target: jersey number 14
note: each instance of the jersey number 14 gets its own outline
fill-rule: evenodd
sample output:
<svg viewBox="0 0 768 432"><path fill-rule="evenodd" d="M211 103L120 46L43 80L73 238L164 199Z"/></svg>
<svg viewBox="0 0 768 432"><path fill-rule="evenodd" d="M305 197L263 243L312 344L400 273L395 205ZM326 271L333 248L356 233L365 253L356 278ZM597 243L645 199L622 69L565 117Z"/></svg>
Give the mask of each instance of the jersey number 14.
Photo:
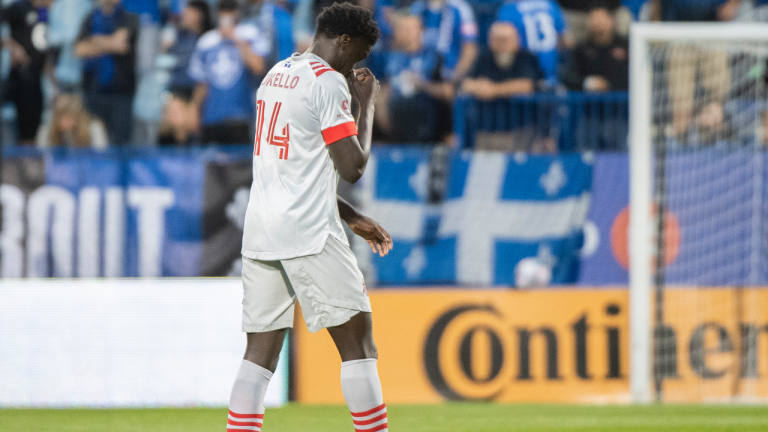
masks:
<svg viewBox="0 0 768 432"><path fill-rule="evenodd" d="M266 139L269 144L280 148L278 158L286 160L288 156L289 144L289 124L286 124L282 131L282 136L275 135L275 129L282 102L276 102L273 109ZM254 156L260 155L260 147L262 136L265 112L265 102L262 100L257 100L257 117L256 132L254 150Z"/></svg>

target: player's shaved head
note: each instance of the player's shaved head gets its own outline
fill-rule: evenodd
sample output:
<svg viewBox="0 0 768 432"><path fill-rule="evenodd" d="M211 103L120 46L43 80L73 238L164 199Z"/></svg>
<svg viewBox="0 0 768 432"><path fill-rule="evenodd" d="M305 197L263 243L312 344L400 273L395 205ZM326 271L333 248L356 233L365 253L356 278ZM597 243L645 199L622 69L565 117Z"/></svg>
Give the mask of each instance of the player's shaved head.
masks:
<svg viewBox="0 0 768 432"><path fill-rule="evenodd" d="M352 38L361 38L370 46L374 45L378 39L380 34L379 28L373 18L372 12L364 8L347 3L336 3L323 9L317 19L316 35L330 38L334 38L344 35L348 35Z"/></svg>

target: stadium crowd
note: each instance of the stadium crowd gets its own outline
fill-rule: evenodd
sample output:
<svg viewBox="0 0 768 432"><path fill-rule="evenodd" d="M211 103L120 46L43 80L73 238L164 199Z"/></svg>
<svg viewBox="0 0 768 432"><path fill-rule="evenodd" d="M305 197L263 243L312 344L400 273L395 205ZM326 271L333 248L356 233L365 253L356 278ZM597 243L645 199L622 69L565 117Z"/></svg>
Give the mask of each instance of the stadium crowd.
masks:
<svg viewBox="0 0 768 432"><path fill-rule="evenodd" d="M310 46L316 14L336 0L101 0L6 0L1 19L7 26L4 48L10 53L3 65L3 142L42 147L55 146L180 146L211 143L236 144L251 142L255 91L267 70L278 61ZM722 21L768 14L767 0L425 0L353 0L374 12L383 34L366 63L383 84L376 111L375 137L378 142L451 143L454 99L465 94L483 102L542 92L581 91L591 93L628 90L628 31L631 20L694 21ZM695 54L670 52L669 63L685 61L669 79L673 134L684 134L702 118L720 118L729 85L728 58L710 53ZM701 109L692 106L697 67L716 71L702 86L710 94L711 105Z"/></svg>

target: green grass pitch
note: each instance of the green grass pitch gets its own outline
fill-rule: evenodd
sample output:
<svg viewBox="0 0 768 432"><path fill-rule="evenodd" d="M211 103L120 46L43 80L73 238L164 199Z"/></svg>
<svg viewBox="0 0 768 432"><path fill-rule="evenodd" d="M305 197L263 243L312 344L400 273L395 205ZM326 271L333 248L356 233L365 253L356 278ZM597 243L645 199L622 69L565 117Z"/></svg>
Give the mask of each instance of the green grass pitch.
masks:
<svg viewBox="0 0 768 432"><path fill-rule="evenodd" d="M535 432L591 431L629 432L640 431L694 431L698 432L713 431L768 432L768 406L687 405L613 406L540 405L509 405L470 403L447 403L438 405L389 406L389 427L392 432ZM219 432L225 431L226 409L194 409L156 409L104 410L78 409L46 410L16 409L0 410L0 431L5 432ZM307 406L292 404L287 407L267 410L263 432L353 432L349 414L344 406Z"/></svg>

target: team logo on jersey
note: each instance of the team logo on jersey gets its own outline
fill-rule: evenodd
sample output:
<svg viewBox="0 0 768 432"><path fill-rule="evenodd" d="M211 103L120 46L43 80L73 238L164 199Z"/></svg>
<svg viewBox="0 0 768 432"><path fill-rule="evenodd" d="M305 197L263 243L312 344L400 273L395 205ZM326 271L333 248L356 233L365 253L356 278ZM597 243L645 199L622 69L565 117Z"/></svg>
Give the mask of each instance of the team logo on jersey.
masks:
<svg viewBox="0 0 768 432"><path fill-rule="evenodd" d="M243 74L243 65L236 47L224 45L217 50L211 53L209 74L212 85L221 90L226 90L234 86Z"/></svg>
<svg viewBox="0 0 768 432"><path fill-rule="evenodd" d="M345 99L342 103L341 106L344 111L348 110L348 100Z"/></svg>
<svg viewBox="0 0 768 432"><path fill-rule="evenodd" d="M291 62L289 61L288 63L287 61L284 65L284 67L289 68L291 67Z"/></svg>

